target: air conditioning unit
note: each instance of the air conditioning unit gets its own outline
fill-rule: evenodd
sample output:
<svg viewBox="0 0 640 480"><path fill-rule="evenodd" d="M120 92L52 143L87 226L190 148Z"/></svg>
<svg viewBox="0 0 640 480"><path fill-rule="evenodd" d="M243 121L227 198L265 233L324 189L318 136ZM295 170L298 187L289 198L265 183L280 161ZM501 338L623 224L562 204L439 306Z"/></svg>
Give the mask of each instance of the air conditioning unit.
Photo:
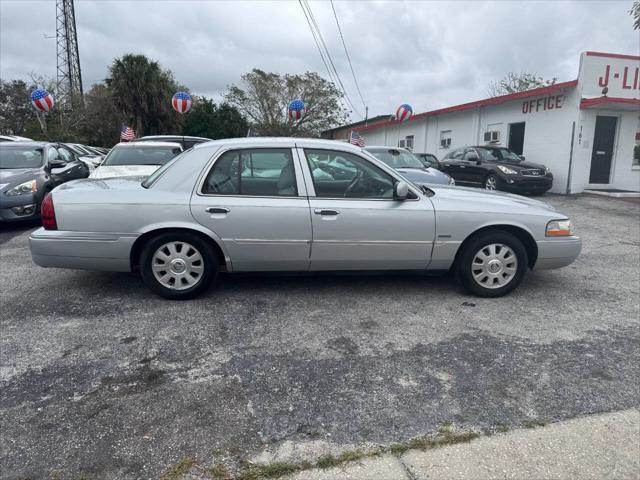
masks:
<svg viewBox="0 0 640 480"><path fill-rule="evenodd" d="M441 148L446 148L450 147L451 143L451 138L442 138L440 144Z"/></svg>
<svg viewBox="0 0 640 480"><path fill-rule="evenodd" d="M496 143L500 141L500 132L498 131L488 131L484 133L484 142L489 143Z"/></svg>

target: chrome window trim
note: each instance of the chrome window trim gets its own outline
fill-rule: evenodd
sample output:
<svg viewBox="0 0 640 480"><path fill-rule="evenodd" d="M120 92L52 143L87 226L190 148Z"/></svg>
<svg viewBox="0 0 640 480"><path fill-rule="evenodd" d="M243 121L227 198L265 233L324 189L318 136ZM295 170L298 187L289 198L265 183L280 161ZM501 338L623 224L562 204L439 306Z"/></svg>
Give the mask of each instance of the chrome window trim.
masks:
<svg viewBox="0 0 640 480"><path fill-rule="evenodd" d="M410 193L411 191L417 198L409 198L402 200L394 198L362 197L324 197L316 195L315 188L308 162L304 151L306 147L296 147L305 178L305 182L307 189L309 199L363 201L383 201L387 202L410 201L421 201L422 195L414 189L412 184L404 179L397 176L397 172L382 162L371 156L376 162L372 162L369 156L359 155L354 152L339 149L327 148L309 147L309 149L316 150L324 150L332 152L340 152L355 155L360 157L382 170L396 181L402 181L408 184Z"/></svg>
<svg viewBox="0 0 640 480"><path fill-rule="evenodd" d="M297 156L296 148L292 146L272 147L249 146L251 147L226 146L221 148L215 152L205 166L196 183L196 195L202 197L242 198L258 198L281 199L307 199L306 191L306 187L301 180L301 176L299 160ZM204 183L218 159L222 157L225 153L232 151L249 150L283 150L290 149L294 165L294 171L296 179L297 195L260 195L226 194L204 193L203 190Z"/></svg>

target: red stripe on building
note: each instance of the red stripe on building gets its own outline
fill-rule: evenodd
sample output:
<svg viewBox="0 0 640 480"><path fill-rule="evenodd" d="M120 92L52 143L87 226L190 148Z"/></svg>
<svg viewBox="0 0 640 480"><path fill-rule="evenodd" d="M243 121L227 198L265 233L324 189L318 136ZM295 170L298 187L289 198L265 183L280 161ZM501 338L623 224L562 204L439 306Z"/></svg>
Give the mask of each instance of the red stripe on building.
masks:
<svg viewBox="0 0 640 480"><path fill-rule="evenodd" d="M612 58L625 59L636 60L640 60L640 56L629 55L623 54L615 54L602 52L588 51L586 53L587 56L594 56Z"/></svg>
<svg viewBox="0 0 640 480"><path fill-rule="evenodd" d="M577 86L578 80L573 80L552 85L515 93L490 98L435 110L414 115L408 122L414 121L431 116L435 116L455 112L492 105L495 105L507 102L535 96L547 95L569 88L573 88ZM389 120L359 128L361 131L370 130L392 125L400 124L400 120Z"/></svg>
<svg viewBox="0 0 640 480"><path fill-rule="evenodd" d="M611 103L616 104L620 104L635 105L640 106L640 99L630 98L606 97L601 97L589 99L582 99L580 103L580 107L581 109L603 104L607 104Z"/></svg>

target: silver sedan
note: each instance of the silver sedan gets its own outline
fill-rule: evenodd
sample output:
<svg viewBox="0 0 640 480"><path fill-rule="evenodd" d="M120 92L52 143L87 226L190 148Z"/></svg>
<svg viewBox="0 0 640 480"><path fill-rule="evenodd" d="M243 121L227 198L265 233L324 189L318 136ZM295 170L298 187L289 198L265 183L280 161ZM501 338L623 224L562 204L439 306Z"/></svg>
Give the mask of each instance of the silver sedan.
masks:
<svg viewBox="0 0 640 480"><path fill-rule="evenodd" d="M403 270L445 272L453 270L466 289L479 296L498 297L518 287L528 269L555 268L571 264L581 252L581 239L573 234L571 220L545 203L514 195L448 186L417 186L403 178L400 174L356 147L341 142L286 138L244 138L203 143L173 159L142 182L131 178L87 179L69 182L51 191L42 204L43 226L29 237L33 260L39 266L118 271L139 270L144 281L154 292L171 299L191 298L203 292L221 271L231 272L270 271L358 271Z"/></svg>

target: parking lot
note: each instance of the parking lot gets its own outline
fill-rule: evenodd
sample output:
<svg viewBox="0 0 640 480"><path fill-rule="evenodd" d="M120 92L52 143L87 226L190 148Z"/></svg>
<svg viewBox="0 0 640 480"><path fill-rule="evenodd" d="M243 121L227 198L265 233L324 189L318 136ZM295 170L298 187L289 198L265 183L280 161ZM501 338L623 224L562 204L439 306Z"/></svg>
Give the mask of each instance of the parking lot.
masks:
<svg viewBox="0 0 640 480"><path fill-rule="evenodd" d="M225 277L203 297L187 302L169 302L151 294L137 275L49 269L42 269L31 263L27 236L34 226L3 226L0 235L2 298L0 368L1 477L47 478L57 471L70 478L156 478L182 458L195 457L206 466L221 458L231 462L254 458L264 449L312 442L329 449L396 442L437 430L445 421L475 432L502 426L517 427L528 421L548 422L638 406L640 378L640 203L589 196L547 196L543 198L571 217L584 241L583 253L573 265L559 270L531 272L517 291L501 299L482 299L469 296L450 278L409 275L281 276L251 275Z"/></svg>

